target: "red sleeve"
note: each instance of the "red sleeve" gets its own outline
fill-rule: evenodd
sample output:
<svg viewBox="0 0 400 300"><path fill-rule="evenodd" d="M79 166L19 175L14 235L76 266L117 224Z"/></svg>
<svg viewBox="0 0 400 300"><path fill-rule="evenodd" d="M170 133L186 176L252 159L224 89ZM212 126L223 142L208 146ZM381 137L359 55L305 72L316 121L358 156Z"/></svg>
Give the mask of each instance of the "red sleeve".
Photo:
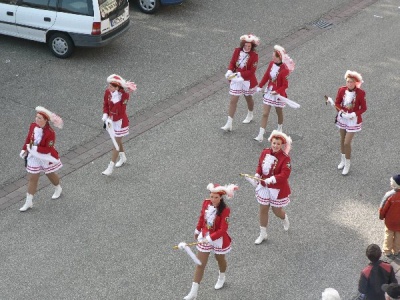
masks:
<svg viewBox="0 0 400 300"><path fill-rule="evenodd" d="M286 95L286 90L288 87L288 81L289 71L287 67L285 66L284 66L280 69L277 81L277 89L275 90L278 94L282 95Z"/></svg>
<svg viewBox="0 0 400 300"><path fill-rule="evenodd" d="M259 161L256 169L256 173L261 175L263 174L262 171L262 164L268 150L269 149L264 149L261 153L260 158L259 156Z"/></svg>
<svg viewBox="0 0 400 300"><path fill-rule="evenodd" d="M285 158L280 171L278 174L274 174L276 181L277 184L283 182L283 181L287 181L291 173L291 170L290 157L287 157Z"/></svg>
<svg viewBox="0 0 400 300"><path fill-rule="evenodd" d="M236 64L238 57L238 56L240 52L240 48L235 48L235 49L232 56L231 60L228 67L229 70L234 71L236 68Z"/></svg>
<svg viewBox="0 0 400 300"><path fill-rule="evenodd" d="M51 153L52 148L54 148L55 142L55 133L53 129L49 127L50 128L47 128L45 133L40 144L44 144L44 146L42 146L38 145L37 151L40 153L47 154Z"/></svg>
<svg viewBox="0 0 400 300"><path fill-rule="evenodd" d="M25 140L25 142L22 148L22 150L27 151L27 147L26 145L31 143L33 132L33 131L36 126L36 124L35 123L31 123L27 136Z"/></svg>
<svg viewBox="0 0 400 300"><path fill-rule="evenodd" d="M210 237L213 241L223 236L227 232L229 224L230 207L226 207L222 212L220 216L220 227L214 232L210 234Z"/></svg>
<svg viewBox="0 0 400 300"><path fill-rule="evenodd" d="M109 115L109 111L108 100L110 95L110 91L107 89L104 94L103 101L103 113L105 113Z"/></svg>
<svg viewBox="0 0 400 300"><path fill-rule="evenodd" d="M357 110L353 111L355 112L357 116L359 116L364 113L367 109L366 99L365 96L365 92L363 90L359 90L360 96L360 104Z"/></svg>
<svg viewBox="0 0 400 300"><path fill-rule="evenodd" d="M204 216L207 204L206 199L203 203L202 207L198 221L196 228L198 231L202 231L201 230L203 226L205 221L204 220Z"/></svg>
<svg viewBox="0 0 400 300"><path fill-rule="evenodd" d="M247 63L247 68L245 71L241 71L240 73L244 80L250 80L250 79L255 73L257 69L258 59L258 54L255 52L250 52L252 53L250 58L248 62Z"/></svg>
<svg viewBox="0 0 400 300"><path fill-rule="evenodd" d="M343 88L344 87L340 87L338 90L335 102L335 106L339 108L341 108L342 107L343 93L341 92Z"/></svg>
<svg viewBox="0 0 400 300"><path fill-rule="evenodd" d="M261 88L266 84L269 79L270 81L270 73L273 62L270 62L264 75L258 86Z"/></svg>
<svg viewBox="0 0 400 300"><path fill-rule="evenodd" d="M379 217L382 221L386 216L386 214L390 207L392 202L391 200L392 196L390 197L389 197L383 207L379 211Z"/></svg>

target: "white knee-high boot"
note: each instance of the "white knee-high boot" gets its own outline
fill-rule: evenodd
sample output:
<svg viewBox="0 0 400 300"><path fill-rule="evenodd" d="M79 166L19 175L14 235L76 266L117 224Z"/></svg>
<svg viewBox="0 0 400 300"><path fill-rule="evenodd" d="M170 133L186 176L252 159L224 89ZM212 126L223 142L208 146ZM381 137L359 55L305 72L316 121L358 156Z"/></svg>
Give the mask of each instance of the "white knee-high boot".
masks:
<svg viewBox="0 0 400 300"><path fill-rule="evenodd" d="M282 132L283 130L283 124L278 124L277 131Z"/></svg>
<svg viewBox="0 0 400 300"><path fill-rule="evenodd" d="M115 167L121 167L127 160L126 156L124 152L119 152L119 159L115 165Z"/></svg>
<svg viewBox="0 0 400 300"><path fill-rule="evenodd" d="M232 127L233 117L232 119L229 115L228 118L228 119L226 124L222 127L221 128L222 130L227 131L232 131Z"/></svg>
<svg viewBox="0 0 400 300"><path fill-rule="evenodd" d="M290 225L289 220L287 214L288 213L285 213L285 217L283 221L284 230L286 231L288 230Z"/></svg>
<svg viewBox="0 0 400 300"><path fill-rule="evenodd" d="M343 169L345 165L346 157L345 159L345 154L341 154L341 160L338 166L336 167L340 170Z"/></svg>
<svg viewBox="0 0 400 300"><path fill-rule="evenodd" d="M342 175L347 175L350 169L350 159L345 159L345 163L342 173Z"/></svg>
<svg viewBox="0 0 400 300"><path fill-rule="evenodd" d="M260 244L265 240L267 239L267 234L266 227L264 227L260 226L260 233L259 237L255 240L255 244Z"/></svg>
<svg viewBox="0 0 400 300"><path fill-rule="evenodd" d="M112 174L115 163L111 161L110 162L106 170L102 172L103 175L107 175L108 176Z"/></svg>
<svg viewBox="0 0 400 300"><path fill-rule="evenodd" d="M55 190L53 196L52 194L52 199L57 199L60 197L62 190L62 188L59 183L56 187L55 185Z"/></svg>
<svg viewBox="0 0 400 300"><path fill-rule="evenodd" d="M259 142L262 142L263 140L264 135L265 131L265 129L260 127L259 133L257 137L256 137L253 139Z"/></svg>
<svg viewBox="0 0 400 300"><path fill-rule="evenodd" d="M192 287L188 295L184 297L184 300L195 300L197 297L198 290L199 286L199 284L195 282L193 282L192 285Z"/></svg>
<svg viewBox="0 0 400 300"><path fill-rule="evenodd" d="M219 274L217 282L215 285L215 289L217 290L222 288L224 286L225 280L225 273L223 273L219 272Z"/></svg>
<svg viewBox="0 0 400 300"><path fill-rule="evenodd" d="M33 201L33 195L27 193L26 198L25 204L19 209L22 213L23 212L29 209L30 208L32 208L33 204L32 199Z"/></svg>
<svg viewBox="0 0 400 300"><path fill-rule="evenodd" d="M241 122L245 124L246 124L250 123L253 119L254 115L253 117L253 111L248 110L248 112L246 118Z"/></svg>

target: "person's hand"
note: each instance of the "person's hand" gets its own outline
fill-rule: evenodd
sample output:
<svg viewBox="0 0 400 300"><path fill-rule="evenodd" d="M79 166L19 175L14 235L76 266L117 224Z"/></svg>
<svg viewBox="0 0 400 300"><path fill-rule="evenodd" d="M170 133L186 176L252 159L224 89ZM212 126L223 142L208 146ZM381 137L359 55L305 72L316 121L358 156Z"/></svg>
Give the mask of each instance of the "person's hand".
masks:
<svg viewBox="0 0 400 300"><path fill-rule="evenodd" d="M261 89L258 85L256 88L256 91L257 93L262 91L262 87Z"/></svg>
<svg viewBox="0 0 400 300"><path fill-rule="evenodd" d="M104 113L102 117L102 121L105 122L107 119L108 118L108 114Z"/></svg>
<svg viewBox="0 0 400 300"><path fill-rule="evenodd" d="M178 249L183 250L184 250L187 245L185 242L182 242L178 244Z"/></svg>
<svg viewBox="0 0 400 300"><path fill-rule="evenodd" d="M348 114L348 113L342 110L340 110L339 113L340 117L341 117L345 119L349 119Z"/></svg>
<svg viewBox="0 0 400 300"><path fill-rule="evenodd" d="M326 102L331 104L331 106L334 106L335 105L332 98L330 97L328 97L326 101Z"/></svg>
<svg viewBox="0 0 400 300"><path fill-rule="evenodd" d="M274 178L272 177L268 177L270 178L264 179L264 180L266 184L269 184L274 183Z"/></svg>
<svg viewBox="0 0 400 300"><path fill-rule="evenodd" d="M225 75L225 78L228 79L229 79L229 77L234 73L230 70L228 70Z"/></svg>
<svg viewBox="0 0 400 300"><path fill-rule="evenodd" d="M349 119L352 119L356 117L356 113L354 112L346 114L348 115Z"/></svg>
<svg viewBox="0 0 400 300"><path fill-rule="evenodd" d="M18 155L23 159L25 159L26 153L26 151L25 150L21 150L20 154Z"/></svg>
<svg viewBox="0 0 400 300"><path fill-rule="evenodd" d="M31 152L33 149L33 151L37 151L37 146L31 146L30 144L26 144L28 152Z"/></svg>

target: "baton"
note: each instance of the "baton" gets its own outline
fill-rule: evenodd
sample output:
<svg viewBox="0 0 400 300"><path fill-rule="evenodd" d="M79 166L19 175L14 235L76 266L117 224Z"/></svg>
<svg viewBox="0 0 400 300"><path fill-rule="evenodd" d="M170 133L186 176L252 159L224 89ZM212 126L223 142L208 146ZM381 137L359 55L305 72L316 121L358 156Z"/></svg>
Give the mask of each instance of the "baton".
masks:
<svg viewBox="0 0 400 300"><path fill-rule="evenodd" d="M259 181L263 180L262 179L254 176L252 176L248 174L241 173L238 175L245 177L246 177Z"/></svg>

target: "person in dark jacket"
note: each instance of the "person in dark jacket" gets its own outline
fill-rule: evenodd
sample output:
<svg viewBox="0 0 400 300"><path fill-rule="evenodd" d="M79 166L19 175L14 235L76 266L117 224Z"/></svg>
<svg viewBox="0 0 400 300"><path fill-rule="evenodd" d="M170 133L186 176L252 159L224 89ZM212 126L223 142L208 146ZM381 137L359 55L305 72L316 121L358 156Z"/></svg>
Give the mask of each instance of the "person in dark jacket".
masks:
<svg viewBox="0 0 400 300"><path fill-rule="evenodd" d="M380 260L382 253L381 249L378 245L374 244L370 244L366 250L366 255L371 262L362 270L359 281L358 290L362 295L364 300L385 300L385 293L381 288L383 284L398 283L392 266L388 263L386 263Z"/></svg>

